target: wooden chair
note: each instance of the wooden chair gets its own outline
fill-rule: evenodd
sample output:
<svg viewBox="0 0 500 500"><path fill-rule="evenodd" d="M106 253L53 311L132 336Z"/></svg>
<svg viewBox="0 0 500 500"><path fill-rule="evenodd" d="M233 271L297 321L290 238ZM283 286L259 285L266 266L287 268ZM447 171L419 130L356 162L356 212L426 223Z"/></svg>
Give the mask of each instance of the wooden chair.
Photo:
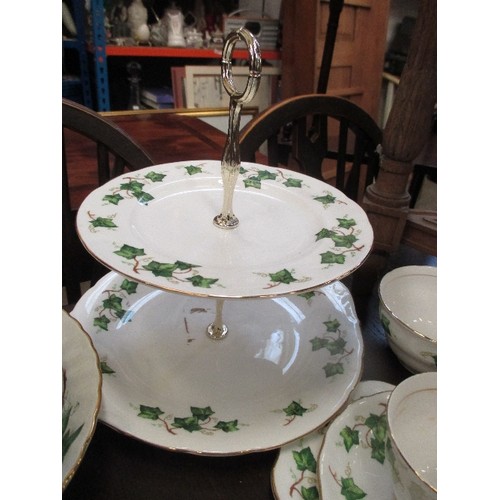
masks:
<svg viewBox="0 0 500 500"><path fill-rule="evenodd" d="M361 200L366 188L377 175L379 159L377 149L382 140L382 132L371 116L354 103L343 98L322 94L309 94L289 98L269 107L249 122L242 130L240 136L240 154L243 161L255 161L255 154L267 140L267 156L269 165L276 166L280 163L288 167L288 157L290 153L297 162L301 171L315 178L329 182L324 163L325 159L331 163L335 180L330 182L356 202Z"/></svg>
<svg viewBox="0 0 500 500"><path fill-rule="evenodd" d="M114 123L104 118L92 110L80 104L63 98L62 103L62 268L63 285L66 289L68 304L74 304L81 296L80 282L89 281L94 281L106 271L104 267L99 265L84 248L76 233L75 222L76 210L72 210L71 204L65 143L65 130L67 129L80 134L95 143L96 161L96 168L99 186L127 170L135 170L153 165L153 161L150 157L136 142Z"/></svg>

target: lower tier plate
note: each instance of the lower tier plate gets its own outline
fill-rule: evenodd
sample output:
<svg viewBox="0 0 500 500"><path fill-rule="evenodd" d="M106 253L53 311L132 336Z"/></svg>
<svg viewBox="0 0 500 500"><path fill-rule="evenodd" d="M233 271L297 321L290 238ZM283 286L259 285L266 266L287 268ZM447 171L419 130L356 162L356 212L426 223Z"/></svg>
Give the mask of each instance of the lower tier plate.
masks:
<svg viewBox="0 0 500 500"><path fill-rule="evenodd" d="M134 282L112 271L104 277L80 299L72 314L89 334L99 354L103 379L103 395L99 418L114 428L149 443L171 450L209 455L233 455L273 449L304 436L325 424L341 410L359 381L362 367L363 345L359 324L351 295L342 282L335 282L314 292L270 299L226 300L189 296L167 292ZM206 329L215 319L217 306L222 307L222 319L228 330L227 336L217 341L209 337Z"/></svg>

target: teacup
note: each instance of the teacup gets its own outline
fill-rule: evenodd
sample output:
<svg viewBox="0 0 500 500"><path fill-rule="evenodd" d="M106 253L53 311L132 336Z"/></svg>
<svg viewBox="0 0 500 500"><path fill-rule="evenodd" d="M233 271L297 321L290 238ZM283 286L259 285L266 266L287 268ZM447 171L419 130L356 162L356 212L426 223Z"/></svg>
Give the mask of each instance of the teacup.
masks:
<svg viewBox="0 0 500 500"><path fill-rule="evenodd" d="M396 386L389 398L387 410L389 437L388 444L388 458L392 468L394 494L398 500L428 500L437 499L437 372L428 372L411 376Z"/></svg>

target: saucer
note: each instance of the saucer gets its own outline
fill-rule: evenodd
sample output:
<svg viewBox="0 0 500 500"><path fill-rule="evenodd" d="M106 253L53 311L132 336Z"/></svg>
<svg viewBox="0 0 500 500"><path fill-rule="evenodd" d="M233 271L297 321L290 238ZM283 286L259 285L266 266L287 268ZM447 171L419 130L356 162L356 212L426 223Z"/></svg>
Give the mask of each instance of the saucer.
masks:
<svg viewBox="0 0 500 500"><path fill-rule="evenodd" d="M272 482L273 494L277 500L308 498L319 498L317 470L317 461L327 428L326 426L300 439L281 448L279 455L272 472ZM351 394L349 402L355 401L361 398L385 391L392 391L394 386L385 382L373 380L369 380L360 382Z"/></svg>
<svg viewBox="0 0 500 500"><path fill-rule="evenodd" d="M325 434L318 461L319 491L323 500L343 500L347 498L360 499L365 497L377 500L389 500L394 498L390 463L386 453L386 443L389 437L387 423L387 402L392 391L387 391L364 397L352 403L332 422Z"/></svg>

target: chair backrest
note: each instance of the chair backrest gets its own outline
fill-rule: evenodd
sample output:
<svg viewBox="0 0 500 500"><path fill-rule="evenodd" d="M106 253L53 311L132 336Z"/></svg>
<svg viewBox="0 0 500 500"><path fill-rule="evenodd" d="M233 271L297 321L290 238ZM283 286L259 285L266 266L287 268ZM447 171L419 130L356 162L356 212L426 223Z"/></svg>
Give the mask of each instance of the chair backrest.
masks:
<svg viewBox="0 0 500 500"><path fill-rule="evenodd" d="M81 295L80 283L92 279L97 279L104 271L83 247L76 233L75 220L76 210L72 210L65 141L65 128L85 137L94 143L96 147L95 152L96 169L99 186L126 170L135 170L152 165L153 161L145 150L113 122L101 116L94 111L80 104L63 98L62 103L62 255L62 269L63 285L66 289L68 304L74 304Z"/></svg>
<svg viewBox="0 0 500 500"><path fill-rule="evenodd" d="M354 103L343 98L322 94L309 94L289 98L271 106L251 120L242 130L240 136L240 154L243 161L255 162L255 154L267 140L267 156L269 165L274 166L281 164L287 167L290 153L298 163L300 170L306 174L332 184L353 200L358 201L362 198L364 191L377 175L379 162L378 147L382 141L382 131L370 115ZM326 174L328 168L331 175Z"/></svg>

